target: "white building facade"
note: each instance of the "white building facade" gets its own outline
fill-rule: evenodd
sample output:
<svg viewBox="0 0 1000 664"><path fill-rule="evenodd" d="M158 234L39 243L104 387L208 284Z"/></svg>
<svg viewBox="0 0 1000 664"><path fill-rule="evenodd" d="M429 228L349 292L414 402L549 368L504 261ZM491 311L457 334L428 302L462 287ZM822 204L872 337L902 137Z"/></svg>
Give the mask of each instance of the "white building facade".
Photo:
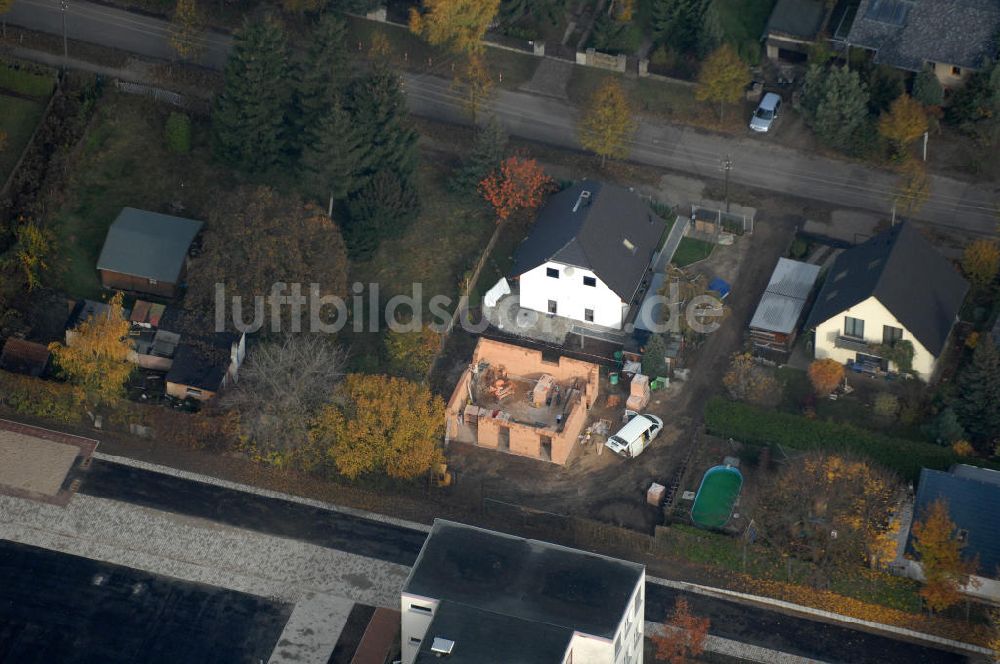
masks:
<svg viewBox="0 0 1000 664"><path fill-rule="evenodd" d="M524 308L617 329L621 329L630 307L591 270L553 261L549 261L520 276L520 305Z"/></svg>

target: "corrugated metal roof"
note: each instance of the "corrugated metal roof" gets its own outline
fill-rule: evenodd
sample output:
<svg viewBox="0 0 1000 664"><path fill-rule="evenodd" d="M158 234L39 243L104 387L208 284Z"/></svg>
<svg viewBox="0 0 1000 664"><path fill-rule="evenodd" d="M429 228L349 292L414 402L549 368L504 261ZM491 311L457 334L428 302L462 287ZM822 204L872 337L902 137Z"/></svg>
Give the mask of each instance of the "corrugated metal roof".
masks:
<svg viewBox="0 0 1000 664"><path fill-rule="evenodd" d="M176 283L183 267L191 243L203 225L201 221L166 215L127 207L122 210L109 229L97 266L97 270L106 270L168 283Z"/></svg>
<svg viewBox="0 0 1000 664"><path fill-rule="evenodd" d="M789 334L795 329L810 293L818 277L820 270L819 266L792 260L785 258L780 258L771 276L769 283L750 323L751 328L776 333Z"/></svg>

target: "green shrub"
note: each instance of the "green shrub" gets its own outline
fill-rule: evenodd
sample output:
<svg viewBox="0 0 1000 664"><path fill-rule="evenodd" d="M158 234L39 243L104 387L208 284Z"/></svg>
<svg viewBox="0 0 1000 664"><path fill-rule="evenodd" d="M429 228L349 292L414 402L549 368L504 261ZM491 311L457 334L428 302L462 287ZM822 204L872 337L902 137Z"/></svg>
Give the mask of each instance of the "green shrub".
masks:
<svg viewBox="0 0 1000 664"><path fill-rule="evenodd" d="M868 457L880 464L896 471L905 479L915 481L923 467L942 470L959 461L959 457L949 448L907 439L895 438L866 430L847 424L812 419L753 406L749 404L729 401L720 397L715 397L708 402L705 419L707 431L717 436L734 438L750 445L776 444L800 450L821 450L837 453L849 453Z"/></svg>
<svg viewBox="0 0 1000 664"><path fill-rule="evenodd" d="M168 118L166 124L166 142L169 151L176 154L186 154L190 152L191 148L191 120L186 114L178 112L172 112Z"/></svg>
<svg viewBox="0 0 1000 664"><path fill-rule="evenodd" d="M899 400L895 395L885 392L881 392L875 397L873 407L875 414L884 421L894 421L899 411L900 405Z"/></svg>
<svg viewBox="0 0 1000 664"><path fill-rule="evenodd" d="M53 76L34 72L24 69L0 66L0 88L24 95L35 97L46 97L53 92L55 82Z"/></svg>
<svg viewBox="0 0 1000 664"><path fill-rule="evenodd" d="M75 398L72 387L67 384L0 371L0 403L20 414L49 419L66 423L73 423L81 420L83 412Z"/></svg>
<svg viewBox="0 0 1000 664"><path fill-rule="evenodd" d="M808 244L806 240L796 236L791 245L789 251L791 258L796 259L801 259L805 257L808 251Z"/></svg>

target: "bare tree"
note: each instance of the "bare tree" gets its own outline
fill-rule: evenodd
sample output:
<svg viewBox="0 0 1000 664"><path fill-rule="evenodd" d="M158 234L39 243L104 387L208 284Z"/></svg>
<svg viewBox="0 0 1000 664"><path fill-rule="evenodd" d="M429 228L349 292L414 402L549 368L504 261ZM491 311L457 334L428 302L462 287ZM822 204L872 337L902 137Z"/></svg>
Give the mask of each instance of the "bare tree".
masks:
<svg viewBox="0 0 1000 664"><path fill-rule="evenodd" d="M251 351L241 371L238 384L225 395L223 404L238 413L240 433L258 455L272 463L307 462L296 454L304 451L308 444L308 433L313 419L321 407L330 402L336 386L345 375L346 353L321 335L295 334L262 343Z"/></svg>

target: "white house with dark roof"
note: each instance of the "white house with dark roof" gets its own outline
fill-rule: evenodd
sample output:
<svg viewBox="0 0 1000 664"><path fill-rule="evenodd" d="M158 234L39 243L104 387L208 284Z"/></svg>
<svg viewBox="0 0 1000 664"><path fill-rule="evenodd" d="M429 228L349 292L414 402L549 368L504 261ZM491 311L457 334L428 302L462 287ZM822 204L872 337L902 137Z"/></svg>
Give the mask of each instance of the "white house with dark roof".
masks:
<svg viewBox="0 0 1000 664"><path fill-rule="evenodd" d="M806 326L815 331L815 357L892 370L887 362L876 354L874 346L905 340L912 343L914 350L912 370L925 380L935 376L939 359L946 347L969 285L952 264L934 249L910 223L901 223L859 245L844 251L833 264L817 297Z"/></svg>
<svg viewBox="0 0 1000 664"><path fill-rule="evenodd" d="M874 52L874 62L914 72L930 67L944 87L959 87L972 71L980 69L997 54L997 34L1000 29L1000 3L996 0L861 0L846 41L852 47L860 47Z"/></svg>
<svg viewBox="0 0 1000 664"><path fill-rule="evenodd" d="M643 660L645 566L536 540L527 539L437 519L401 592L402 664L431 664L443 659L451 664L641 664Z"/></svg>
<svg viewBox="0 0 1000 664"><path fill-rule="evenodd" d="M585 180L551 196L536 218L530 234L517 249L513 274L519 283L520 307L615 329L621 329L633 304L637 304L650 275L650 264L665 229L665 223L634 193L616 185Z"/></svg>

